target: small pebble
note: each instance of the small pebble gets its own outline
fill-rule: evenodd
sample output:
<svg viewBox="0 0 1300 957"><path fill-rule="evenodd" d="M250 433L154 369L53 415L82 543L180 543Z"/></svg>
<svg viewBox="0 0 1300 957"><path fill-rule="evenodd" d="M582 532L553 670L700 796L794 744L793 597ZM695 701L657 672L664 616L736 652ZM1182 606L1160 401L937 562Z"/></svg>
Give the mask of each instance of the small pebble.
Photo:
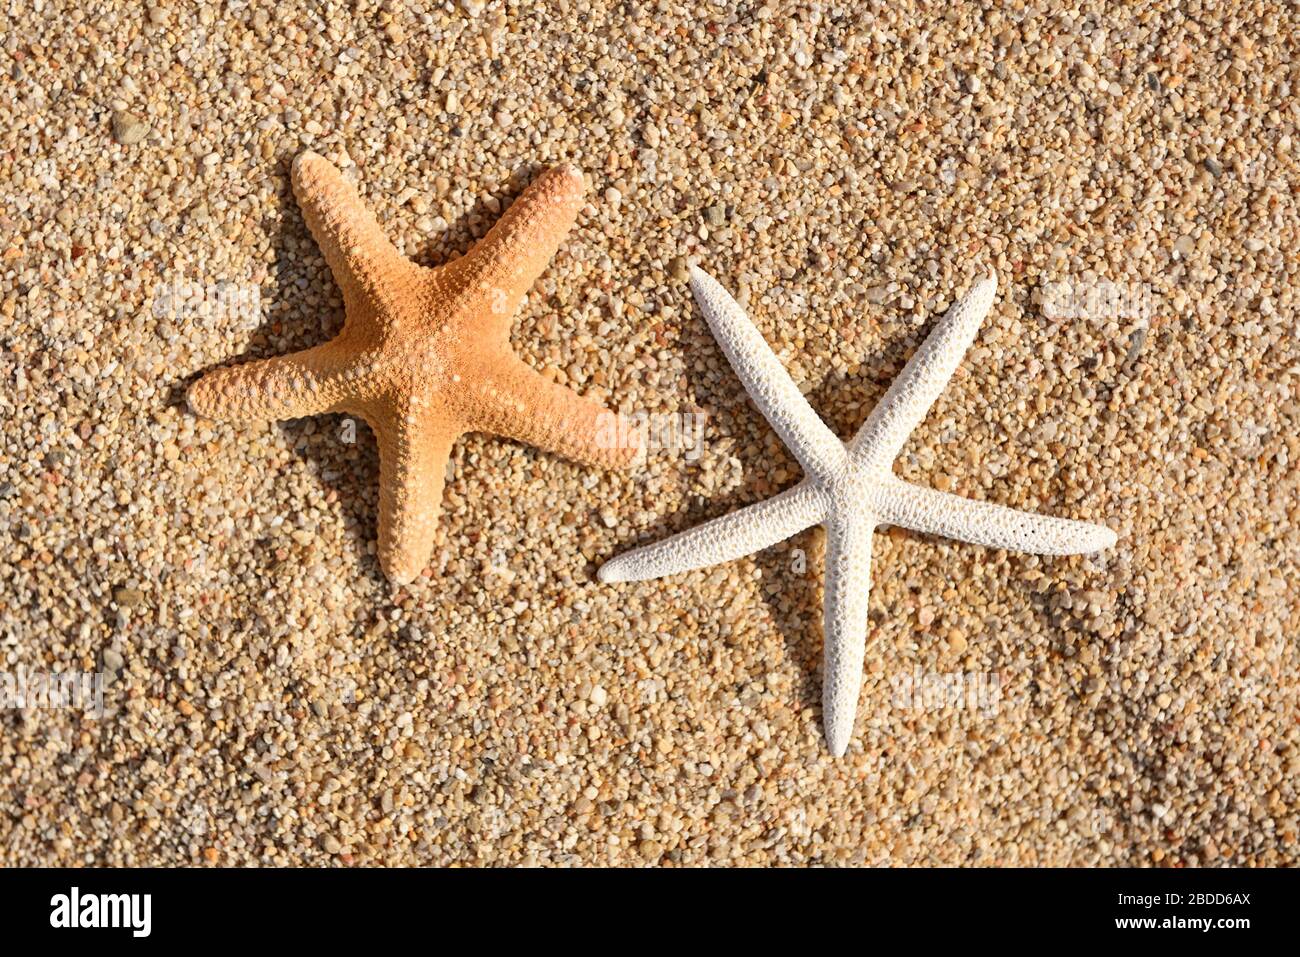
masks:
<svg viewBox="0 0 1300 957"><path fill-rule="evenodd" d="M134 114L124 110L118 110L113 112L111 119L112 132L115 140L121 145L135 145L144 140L150 131L150 125Z"/></svg>
<svg viewBox="0 0 1300 957"><path fill-rule="evenodd" d="M131 608L140 605L144 598L144 593L138 588L122 586L114 589L113 594L113 599L120 607Z"/></svg>

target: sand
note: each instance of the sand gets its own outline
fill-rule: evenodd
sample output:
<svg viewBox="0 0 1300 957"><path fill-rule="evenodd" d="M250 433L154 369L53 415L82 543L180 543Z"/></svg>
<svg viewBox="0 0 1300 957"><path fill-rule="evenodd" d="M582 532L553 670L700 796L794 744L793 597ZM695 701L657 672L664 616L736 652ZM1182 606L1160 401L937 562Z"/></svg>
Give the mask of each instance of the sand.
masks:
<svg viewBox="0 0 1300 957"><path fill-rule="evenodd" d="M111 0L90 13L71 3L25 4L0 38L0 415L0 667L4 676L106 673L102 710L25 705L0 709L0 864L146 864L1158 865L1296 863L1300 757L1297 692L1300 351L1296 341L1296 7L1282 3L1109 5L741 5L437 4L131 4ZM345 168L402 251L430 264L465 250L543 166L571 160L587 171L590 203L514 322L513 347L564 384L631 415L705 415L697 448L666 440L631 474L593 471L508 441L471 435L454 448L432 564L412 586L389 586L376 561L377 455L365 425L330 416L260 427L216 425L185 408L185 385L219 363L311 347L339 329L343 303L290 195L289 163L307 148ZM745 396L688 295L686 266L698 263L735 292L819 412L843 436L854 431L941 311L991 267L1000 297L961 369L901 454L900 476L976 498L1110 525L1120 543L1099 557L1039 559L889 530L876 535L867 672L849 755L832 759L820 732L822 538L814 531L735 563L662 582L601 586L594 569L611 556L793 485L799 468Z"/></svg>

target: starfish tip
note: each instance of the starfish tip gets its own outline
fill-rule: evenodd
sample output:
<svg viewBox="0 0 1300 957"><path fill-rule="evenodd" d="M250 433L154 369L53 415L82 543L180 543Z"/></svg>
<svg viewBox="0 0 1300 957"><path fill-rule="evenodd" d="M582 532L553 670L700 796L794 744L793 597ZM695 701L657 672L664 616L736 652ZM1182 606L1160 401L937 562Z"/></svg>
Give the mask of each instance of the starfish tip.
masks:
<svg viewBox="0 0 1300 957"><path fill-rule="evenodd" d="M296 156L291 165L291 177L294 184L301 187L314 171L318 171L323 167L330 166L329 161L322 156L310 150L306 150Z"/></svg>
<svg viewBox="0 0 1300 957"><path fill-rule="evenodd" d="M717 282L711 275L696 265L691 265L688 270L690 285L693 293L698 297L702 295L709 290L711 286L716 286Z"/></svg>
<svg viewBox="0 0 1300 957"><path fill-rule="evenodd" d="M583 183L583 172L579 166L571 162L567 162L559 165L555 168L557 175L566 176L579 183Z"/></svg>
<svg viewBox="0 0 1300 957"><path fill-rule="evenodd" d="M411 583L419 577L422 569L412 565L390 565L384 568L385 575L392 584L399 586L403 586Z"/></svg>
<svg viewBox="0 0 1300 957"><path fill-rule="evenodd" d="M834 758L841 758L846 754L849 743L850 733L837 733L828 729L827 734L827 743L828 749Z"/></svg>
<svg viewBox="0 0 1300 957"><path fill-rule="evenodd" d="M211 391L203 378L191 383L186 392L186 402L192 413L211 417L212 413Z"/></svg>
<svg viewBox="0 0 1300 957"><path fill-rule="evenodd" d="M575 164L566 162L550 168L542 177L548 185L548 190L560 203L580 209L586 193L586 183L582 170Z"/></svg>
<svg viewBox="0 0 1300 957"><path fill-rule="evenodd" d="M600 567L597 573L597 579L603 583L615 583L627 580L619 572L617 565L617 559L606 563Z"/></svg>

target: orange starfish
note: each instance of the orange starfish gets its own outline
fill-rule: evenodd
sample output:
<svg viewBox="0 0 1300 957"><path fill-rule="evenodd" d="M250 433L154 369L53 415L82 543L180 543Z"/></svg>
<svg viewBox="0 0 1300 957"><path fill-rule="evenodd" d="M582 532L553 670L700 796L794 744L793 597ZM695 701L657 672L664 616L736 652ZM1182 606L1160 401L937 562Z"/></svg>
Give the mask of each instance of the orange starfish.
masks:
<svg viewBox="0 0 1300 957"><path fill-rule="evenodd" d="M550 169L533 182L469 254L436 268L422 267L408 260L389 242L355 190L327 160L308 151L294 160L293 187L305 218L343 294L346 316L343 328L333 340L301 352L214 371L192 384L187 401L195 412L218 419L265 421L341 411L364 418L377 436L380 457L379 560L387 578L402 585L418 577L431 554L447 461L453 442L467 431L484 431L520 440L589 465L624 467L635 459L639 443L634 432L624 442L610 442L612 413L549 380L519 359L508 345L511 318L531 284L547 265L584 202L582 173L570 165Z"/></svg>

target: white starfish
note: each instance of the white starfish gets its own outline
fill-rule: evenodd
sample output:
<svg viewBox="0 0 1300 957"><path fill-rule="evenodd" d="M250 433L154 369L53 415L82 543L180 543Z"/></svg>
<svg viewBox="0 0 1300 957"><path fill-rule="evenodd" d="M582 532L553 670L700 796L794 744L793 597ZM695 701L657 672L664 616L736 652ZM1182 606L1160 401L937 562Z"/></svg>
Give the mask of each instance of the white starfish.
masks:
<svg viewBox="0 0 1300 957"><path fill-rule="evenodd" d="M824 729L832 754L843 756L851 736L861 683L867 623L872 533L877 526L894 525L991 547L1041 554L1091 553L1114 545L1117 535L1101 525L1028 513L907 483L892 474L891 465L904 443L950 379L993 301L997 279L991 274L951 308L907 364L851 442L843 443L818 417L741 307L710 275L695 267L691 273L692 290L714 335L756 405L805 470L805 480L785 492L652 545L623 554L602 566L598 577L605 582L645 580L713 565L754 553L815 524L825 524L828 536L824 621Z"/></svg>

